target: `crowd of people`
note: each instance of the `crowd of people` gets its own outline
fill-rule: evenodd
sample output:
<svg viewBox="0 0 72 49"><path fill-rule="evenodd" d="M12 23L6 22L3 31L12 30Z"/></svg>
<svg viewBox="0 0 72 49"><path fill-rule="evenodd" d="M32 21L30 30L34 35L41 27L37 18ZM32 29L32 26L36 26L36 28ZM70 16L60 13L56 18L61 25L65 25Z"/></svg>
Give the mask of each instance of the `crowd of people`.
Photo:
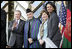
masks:
<svg viewBox="0 0 72 49"><path fill-rule="evenodd" d="M3 41L6 41L4 40L1 42L2 43L6 43L2 45L1 44L2 48L6 47L7 48L22 48L23 44L24 46L24 48L45 48L46 44L47 43L43 40L46 38L49 38L54 44L55 46L59 48L60 44L60 42L62 38L58 25L59 23L59 19L56 11L56 7L54 3L50 2L49 2L45 5L45 9L42 10L40 14L41 14L41 16L42 20L38 19L40 18L35 18L33 14L34 14L32 10L28 8L27 10L26 8L26 12L28 19L29 20L25 21L20 19L21 15L21 11L19 10L14 11L14 14L15 18L11 21L10 22L8 30L11 34L10 33L10 37L8 43L4 42ZM51 47L49 46L48 46L49 48Z"/></svg>

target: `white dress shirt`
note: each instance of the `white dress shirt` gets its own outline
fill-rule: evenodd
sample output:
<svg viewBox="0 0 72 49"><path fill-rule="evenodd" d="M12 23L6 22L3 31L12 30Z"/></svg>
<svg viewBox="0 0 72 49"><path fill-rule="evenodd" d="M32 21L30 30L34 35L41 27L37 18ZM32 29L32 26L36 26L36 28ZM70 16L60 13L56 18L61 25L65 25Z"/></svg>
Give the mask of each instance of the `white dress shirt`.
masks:
<svg viewBox="0 0 72 49"><path fill-rule="evenodd" d="M21 19L15 21L18 23L19 25L20 20Z"/></svg>
<svg viewBox="0 0 72 49"><path fill-rule="evenodd" d="M17 29L20 21L20 20L21 19L17 20L16 19L17 25Z"/></svg>

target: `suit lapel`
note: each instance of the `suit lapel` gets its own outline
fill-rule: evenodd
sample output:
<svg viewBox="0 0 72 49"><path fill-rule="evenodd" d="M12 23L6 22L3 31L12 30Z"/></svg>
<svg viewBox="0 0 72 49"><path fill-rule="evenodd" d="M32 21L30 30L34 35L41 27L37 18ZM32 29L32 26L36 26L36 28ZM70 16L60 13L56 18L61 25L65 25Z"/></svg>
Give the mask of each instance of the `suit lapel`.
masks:
<svg viewBox="0 0 72 49"><path fill-rule="evenodd" d="M12 27L15 21L14 19L12 22Z"/></svg>

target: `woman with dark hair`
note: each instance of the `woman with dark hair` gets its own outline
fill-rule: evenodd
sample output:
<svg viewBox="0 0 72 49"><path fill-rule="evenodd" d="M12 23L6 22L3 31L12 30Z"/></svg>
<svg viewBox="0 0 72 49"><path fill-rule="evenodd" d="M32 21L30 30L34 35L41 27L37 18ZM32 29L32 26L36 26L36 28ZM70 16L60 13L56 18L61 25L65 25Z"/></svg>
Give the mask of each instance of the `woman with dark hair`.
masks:
<svg viewBox="0 0 72 49"><path fill-rule="evenodd" d="M49 4L55 9L51 9L56 13L57 9L56 11L56 7L54 3L52 2L48 2L45 7L45 10L50 13L47 9L48 8L47 5ZM51 8L51 7L50 6L50 8Z"/></svg>
<svg viewBox="0 0 72 49"><path fill-rule="evenodd" d="M59 47L61 39L62 38L61 35L60 31L58 27L59 21L59 19L56 12L56 7L54 3L50 2L48 2L45 7L46 11L48 12L50 16L48 20L48 26L47 24L48 28L48 36L46 37L49 37L56 46Z"/></svg>

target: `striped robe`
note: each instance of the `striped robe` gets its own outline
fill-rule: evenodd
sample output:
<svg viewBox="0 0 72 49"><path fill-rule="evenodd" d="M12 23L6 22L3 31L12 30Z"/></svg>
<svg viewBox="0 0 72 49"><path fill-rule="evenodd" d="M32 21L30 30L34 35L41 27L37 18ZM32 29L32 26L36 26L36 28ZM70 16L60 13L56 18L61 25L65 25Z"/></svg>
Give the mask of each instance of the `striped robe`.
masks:
<svg viewBox="0 0 72 49"><path fill-rule="evenodd" d="M32 36L30 36L33 40L33 42L29 47L30 48L40 48L39 41L38 43L37 37L39 29L40 23L41 23L39 19L34 18L30 21L32 22L30 26L30 35ZM28 33L29 25L29 21L26 21L24 31L24 48L28 48L28 44L29 46L28 40Z"/></svg>

